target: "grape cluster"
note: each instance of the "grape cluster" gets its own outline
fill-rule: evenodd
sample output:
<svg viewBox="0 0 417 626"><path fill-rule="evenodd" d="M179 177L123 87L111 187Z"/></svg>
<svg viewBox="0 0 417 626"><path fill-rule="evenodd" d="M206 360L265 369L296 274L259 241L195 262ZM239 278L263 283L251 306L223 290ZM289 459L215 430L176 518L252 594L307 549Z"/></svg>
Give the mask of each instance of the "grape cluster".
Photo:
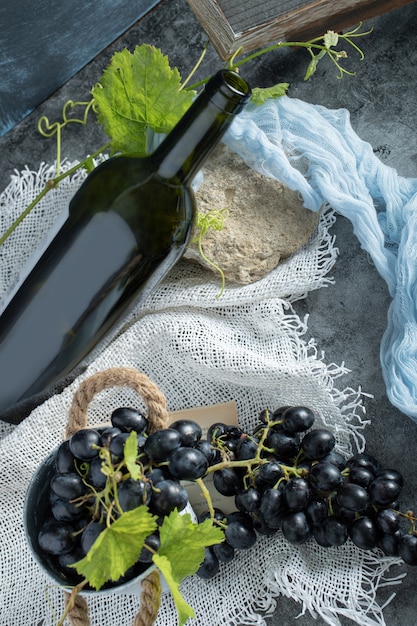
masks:
<svg viewBox="0 0 417 626"><path fill-rule="evenodd" d="M414 512L400 513L399 498L404 481L399 471L382 467L374 457L366 453L360 453L347 457L336 450L336 441L332 432L325 428L311 429L316 417L309 408L301 406L283 406L274 411L261 411L259 423L250 435L222 424L214 424L208 432L212 446L225 452L229 461L214 468L214 485L219 492L227 496L233 496L237 512L226 517L225 543L209 549L220 561L224 550L231 554L226 545L239 549L250 547L256 540L256 534L271 535L280 531L289 543L300 544L313 539L322 547L340 546L349 540L364 551L379 548L387 555L401 557L406 564L417 565L417 535ZM208 567L213 567L209 556Z"/></svg>
<svg viewBox="0 0 417 626"><path fill-rule="evenodd" d="M271 535L279 531L291 543L300 544L313 539L322 547L339 546L350 540L363 550L381 548L386 555L399 556L409 565L417 565L417 536L412 512L401 513L397 505L404 479L397 470L384 468L370 454L362 453L348 458L336 450L336 441L332 432L324 428L312 429L316 416L308 407L286 406L273 411L266 409L260 412L258 425L249 434L236 426L219 423L212 424L204 439L201 427L194 421L182 419L159 431L148 433L146 418L137 409L122 407L111 413L111 427L83 429L61 444L55 455L55 464L49 487L49 514L38 535L39 546L50 556L72 585L79 583L78 575L69 565L83 558L101 532L124 512L144 505L162 521L173 509L184 510L189 498L182 481L198 481L207 502L207 510L199 516L199 523L209 518L224 531L224 542L205 548L205 556L197 573L202 578L211 578L219 571L220 563L231 562L237 550L249 549L256 543L258 535ZM148 536L138 562L123 578L127 580L146 570L159 546L158 530ZM210 495L201 480L209 474L213 474L213 485L220 494L234 499L235 511L227 515L213 507ZM137 445L136 465L140 468L139 477L132 478L124 458L124 446L132 430L136 433Z"/></svg>

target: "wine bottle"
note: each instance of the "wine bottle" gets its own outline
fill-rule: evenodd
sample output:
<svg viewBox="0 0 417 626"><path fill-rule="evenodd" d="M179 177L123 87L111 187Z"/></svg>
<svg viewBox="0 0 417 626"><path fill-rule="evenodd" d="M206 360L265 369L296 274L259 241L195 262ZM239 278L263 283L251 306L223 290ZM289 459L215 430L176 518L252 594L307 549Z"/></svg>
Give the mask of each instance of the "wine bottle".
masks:
<svg viewBox="0 0 417 626"><path fill-rule="evenodd" d="M182 118L153 153L144 157L125 155L115 156L98 165L80 187L70 202L68 218L13 297L0 318L0 420L18 424L36 405L60 389L86 366L91 358L107 343L118 329L120 322L140 299L145 298L180 258L189 240L195 216L195 202L190 183L237 114L250 98L250 87L240 75L230 70L222 70L213 76Z"/></svg>

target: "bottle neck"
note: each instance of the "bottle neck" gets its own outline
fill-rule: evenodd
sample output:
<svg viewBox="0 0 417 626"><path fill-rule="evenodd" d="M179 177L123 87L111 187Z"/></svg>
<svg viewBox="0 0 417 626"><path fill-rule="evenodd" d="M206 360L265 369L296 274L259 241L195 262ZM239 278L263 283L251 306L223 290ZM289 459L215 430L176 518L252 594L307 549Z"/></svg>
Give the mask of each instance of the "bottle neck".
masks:
<svg viewBox="0 0 417 626"><path fill-rule="evenodd" d="M162 178L169 179L177 177L184 183L190 183L201 167L203 163L225 133L236 115L240 112L250 97L251 91L247 83L235 72L228 70L222 70L213 76L185 114L152 155L158 165L158 173Z"/></svg>

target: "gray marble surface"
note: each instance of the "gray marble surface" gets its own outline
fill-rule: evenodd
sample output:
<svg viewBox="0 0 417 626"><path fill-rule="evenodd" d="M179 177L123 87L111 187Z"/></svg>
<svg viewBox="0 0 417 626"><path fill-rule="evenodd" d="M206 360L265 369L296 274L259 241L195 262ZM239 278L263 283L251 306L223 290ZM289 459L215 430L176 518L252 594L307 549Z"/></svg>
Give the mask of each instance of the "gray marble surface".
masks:
<svg viewBox="0 0 417 626"><path fill-rule="evenodd" d="M338 80L334 66L327 61L320 64L316 75L306 83L303 79L309 56L303 51L280 51L259 58L246 66L244 74L252 85L268 86L281 81L290 82L289 96L331 108L345 108L350 111L352 125L360 137L369 142L380 158L405 177L417 176L417 115L416 111L417 59L417 2L367 23L374 28L373 33L361 42L366 58L360 63L352 52L349 61L357 76ZM340 253L332 274L336 282L327 288L310 293L306 299L295 304L299 315L309 314L309 336L314 337L327 363L345 363L350 370L338 387L359 387L373 396L365 400L367 415L372 421L366 432L368 450L380 459L384 465L399 468L405 479L403 501L410 507L417 506L417 481L416 470L417 424L394 408L388 401L379 363L379 346L386 324L386 315L390 300L387 288L354 235L350 223L339 216L332 230ZM27 166L37 169L41 161L51 163L54 158L54 142L40 137L35 128L40 115L48 115L52 121L59 116L63 104L67 99L82 100L89 98L89 91L115 50L146 42L159 46L186 77L207 39L185 0L165 0L28 117L0 140L1 169L0 174L0 189L5 188L13 171ZM395 590L396 596L384 611L387 626L411 626L416 623L417 607L416 581L417 569L403 567L397 573L408 572L401 586L381 590L377 595L382 603ZM94 151L105 140L98 126L91 124L85 127L74 125L65 131L63 154L72 161ZM306 614L295 621L301 607L291 600L279 598L275 614L267 619L269 626L319 626L325 623ZM209 51L199 71L199 76L206 76L220 67L215 52ZM352 624L343 618L342 625Z"/></svg>

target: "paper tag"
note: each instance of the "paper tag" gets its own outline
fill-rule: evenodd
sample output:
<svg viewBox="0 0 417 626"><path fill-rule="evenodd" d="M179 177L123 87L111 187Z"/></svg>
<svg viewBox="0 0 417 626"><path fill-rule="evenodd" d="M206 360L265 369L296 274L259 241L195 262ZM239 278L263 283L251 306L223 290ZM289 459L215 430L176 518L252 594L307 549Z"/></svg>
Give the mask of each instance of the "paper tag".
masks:
<svg viewBox="0 0 417 626"><path fill-rule="evenodd" d="M170 413L168 425L173 422L180 419L187 419L195 421L202 427L203 433L202 438L206 437L208 429L214 422L221 422L229 425L238 426L237 406L235 400L214 405L181 410ZM204 483L209 491L214 507L219 509L228 514L236 510L234 496L230 497L224 496L217 491L213 484L213 473L204 478ZM197 516L204 512L208 509L207 503L198 485L192 481L182 481L182 483L187 490L190 502Z"/></svg>

